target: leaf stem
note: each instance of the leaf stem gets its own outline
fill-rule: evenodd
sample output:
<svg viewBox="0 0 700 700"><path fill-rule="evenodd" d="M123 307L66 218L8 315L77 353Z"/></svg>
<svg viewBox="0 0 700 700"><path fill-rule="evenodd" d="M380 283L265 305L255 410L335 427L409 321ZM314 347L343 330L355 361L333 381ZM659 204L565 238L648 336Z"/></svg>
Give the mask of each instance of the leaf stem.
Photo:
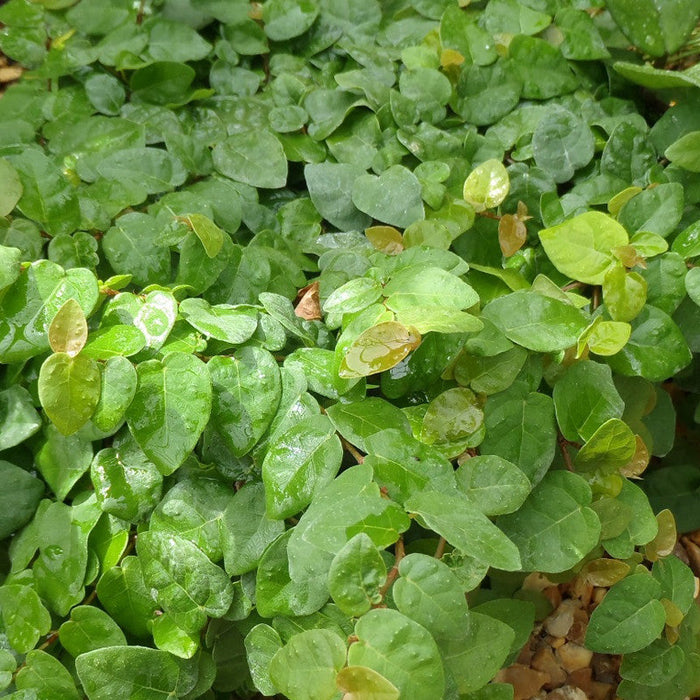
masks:
<svg viewBox="0 0 700 700"><path fill-rule="evenodd" d="M557 442L562 455L565 466L568 471L573 472L574 470L573 464L568 449L569 443L560 432L557 437Z"/></svg>
<svg viewBox="0 0 700 700"><path fill-rule="evenodd" d="M341 442L345 450L346 450L351 454L358 464L363 464L364 460L364 455L357 450L354 445L348 442L345 438L341 437Z"/></svg>
<svg viewBox="0 0 700 700"><path fill-rule="evenodd" d="M446 545L446 541L444 537L440 537L439 541L434 554L434 558L441 559L444 553Z"/></svg>
<svg viewBox="0 0 700 700"><path fill-rule="evenodd" d="M395 545L395 560L394 564L387 574L387 579L379 592L382 598L383 599L389 589L397 578L399 573L398 569L400 562L405 557L405 551L403 537L400 536ZM379 603L377 607L382 606Z"/></svg>

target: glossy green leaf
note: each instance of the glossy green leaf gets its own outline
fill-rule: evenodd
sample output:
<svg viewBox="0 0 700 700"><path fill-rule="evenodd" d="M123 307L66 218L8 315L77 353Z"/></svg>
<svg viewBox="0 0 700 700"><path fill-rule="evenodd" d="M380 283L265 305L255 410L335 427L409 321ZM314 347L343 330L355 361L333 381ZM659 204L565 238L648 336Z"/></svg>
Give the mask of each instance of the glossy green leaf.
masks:
<svg viewBox="0 0 700 700"><path fill-rule="evenodd" d="M623 531L618 536L602 541L606 551L616 558L627 558L632 555L635 546L643 545L653 540L658 531L658 524L648 500L640 487L628 480L623 480L621 490L616 497L619 509L625 509L632 514Z"/></svg>
<svg viewBox="0 0 700 700"><path fill-rule="evenodd" d="M103 611L93 606L81 605L72 609L70 619L62 624L59 630L59 639L63 647L74 657L87 652L105 647L126 645L126 638L115 622Z"/></svg>
<svg viewBox="0 0 700 700"><path fill-rule="evenodd" d="M377 548L367 534L360 532L349 540L338 552L331 563L328 575L328 586L331 597L341 610L350 616L359 616L369 611L373 604L381 602L381 588L386 579L386 566Z"/></svg>
<svg viewBox="0 0 700 700"><path fill-rule="evenodd" d="M90 700L120 700L129 698L148 697L154 700L176 697L184 697L194 688L197 678L196 662L181 660L164 651L138 646L116 646L84 653L76 659L76 668L78 676Z"/></svg>
<svg viewBox="0 0 700 700"><path fill-rule="evenodd" d="M150 634L150 622L158 606L144 580L141 562L141 557L129 556L122 560L120 564L104 572L97 584L97 593L101 604L115 621L125 630L136 637L143 638Z"/></svg>
<svg viewBox="0 0 700 700"><path fill-rule="evenodd" d="M148 194L156 194L170 191L184 183L187 173L181 161L163 150L147 147L145 148L129 148L113 152L100 161L97 167L97 171L104 179L121 181L139 186Z"/></svg>
<svg viewBox="0 0 700 700"><path fill-rule="evenodd" d="M41 636L47 634L51 626L51 616L32 587L18 584L0 586L0 609L5 630L9 643L17 653L25 653L34 648Z"/></svg>
<svg viewBox="0 0 700 700"><path fill-rule="evenodd" d="M32 517L44 492L44 486L42 482L27 471L6 461L0 461L0 478L5 487L0 495L0 537L5 538L25 525Z"/></svg>
<svg viewBox="0 0 700 700"><path fill-rule="evenodd" d="M445 681L443 668L438 648L429 633L420 625L394 610L388 609L372 610L360 618L355 628L358 641L350 645L348 652L348 663L352 666L366 666L376 671L391 682L407 700L427 700L443 693Z"/></svg>
<svg viewBox="0 0 700 700"><path fill-rule="evenodd" d="M552 462L556 448L556 431L554 415L554 406L551 398L544 394L533 392L523 396L504 392L498 396L488 400L484 408L486 435L480 446L481 455L490 454L497 455L516 464L534 484L540 481Z"/></svg>
<svg viewBox="0 0 700 700"><path fill-rule="evenodd" d="M393 165L378 176L366 174L361 175L354 180L352 191L352 202L357 209L382 222L404 228L415 222L424 218L424 209L421 197L421 189L419 181L411 171L400 165Z"/></svg>
<svg viewBox="0 0 700 700"><path fill-rule="evenodd" d="M137 386L137 373L132 363L122 356L115 356L110 358L101 366L101 390L99 400L91 419L93 424L99 429L108 433L116 429L124 420L127 409L134 397Z"/></svg>
<svg viewBox="0 0 700 700"><path fill-rule="evenodd" d="M185 216L185 223L189 226L200 241L208 257L213 259L221 250L223 245L225 233L209 218L201 214L194 213Z"/></svg>
<svg viewBox="0 0 700 700"><path fill-rule="evenodd" d="M13 209L22 196L23 192L23 187L19 176L17 172L10 162L4 159L0 159L0 183L2 183L0 199L0 216L7 216Z"/></svg>
<svg viewBox="0 0 700 700"><path fill-rule="evenodd" d="M428 444L457 441L463 439L467 439L482 428L484 419L483 411L480 402L471 390L461 387L446 390L430 402L423 418L421 430L421 440Z"/></svg>
<svg viewBox="0 0 700 700"><path fill-rule="evenodd" d="M425 525L439 534L449 543L464 553L497 568L512 571L520 569L521 561L515 544L465 497L457 494L427 491L408 498L405 506L408 511L417 514Z"/></svg>
<svg viewBox="0 0 700 700"><path fill-rule="evenodd" d="M256 187L263 187L277 189L285 186L287 178L287 162L282 145L270 131L258 130L252 139L250 134L242 133L233 134L214 148L212 154L214 165L218 172L232 180Z"/></svg>
<svg viewBox="0 0 700 700"><path fill-rule="evenodd" d="M255 687L261 692L267 695L274 695L278 690L271 680L269 670L270 662L274 656L283 646L282 640L276 630L265 624L259 624L252 628L245 637L245 644L250 672Z"/></svg>
<svg viewBox="0 0 700 700"><path fill-rule="evenodd" d="M678 608L683 615L687 614L693 604L695 596L695 584L692 572L678 557L672 555L655 561L652 568L652 575L662 586L662 597L672 601Z"/></svg>
<svg viewBox="0 0 700 700"><path fill-rule="evenodd" d="M373 326L361 333L352 343L343 357L340 366L339 373L342 378L358 378L371 375L394 367L421 343L420 335L400 323L393 321L386 321Z"/></svg>
<svg viewBox="0 0 700 700"><path fill-rule="evenodd" d="M144 348L146 340L142 331L134 326L117 324L99 329L90 335L86 344L82 351L85 356L98 360L109 360L118 356L127 357L134 355Z"/></svg>
<svg viewBox="0 0 700 700"><path fill-rule="evenodd" d="M140 364L137 368L139 382L135 396L127 411L127 420L130 430L144 452L164 474L169 474L179 467L196 443L209 418L212 392L211 380L203 363L193 356L175 352L168 355L161 361L151 360Z"/></svg>
<svg viewBox="0 0 700 700"><path fill-rule="evenodd" d="M53 423L62 434L67 435L74 433L88 421L94 412L100 398L101 376L99 366L95 360L81 355L72 356L62 351L50 356L42 365L39 377L39 397L44 410Z"/></svg>
<svg viewBox="0 0 700 700"><path fill-rule="evenodd" d="M586 635L585 643L588 648L599 653L628 653L638 651L649 645L662 632L665 622L665 615L663 607L658 599L662 587L650 575L639 573L628 577L613 586L591 616Z"/></svg>
<svg viewBox="0 0 700 700"><path fill-rule="evenodd" d="M338 432L349 442L366 452L366 439L384 429L395 429L407 433L411 430L408 421L400 409L378 397L368 397L360 401L347 403L338 403L328 408L327 414Z"/></svg>
<svg viewBox="0 0 700 700"><path fill-rule="evenodd" d="M396 429L388 429L374 434L367 438L366 444L369 454L364 458L364 463L372 468L377 483L386 488L390 497L401 504L413 494L429 488L449 491L455 489L455 479L452 466L442 455L433 448L417 440L411 435Z"/></svg>
<svg viewBox="0 0 700 700"><path fill-rule="evenodd" d="M700 172L700 131L694 131L684 135L667 148L664 154L666 158L675 164L687 170L695 173Z"/></svg>
<svg viewBox="0 0 700 700"><path fill-rule="evenodd" d="M590 488L582 477L566 471L554 471L547 474L530 494L520 510L514 513L500 517L498 521L499 528L518 546L524 569L556 573L569 569L583 559L598 542L601 528L598 516L590 507L592 496Z"/></svg>
<svg viewBox="0 0 700 700"><path fill-rule="evenodd" d="M272 41L284 41L300 35L309 29L318 15L319 9L317 3L312 0L304 0L300 2L289 0L272 0L264 4L262 16L265 32Z"/></svg>
<svg viewBox="0 0 700 700"><path fill-rule="evenodd" d="M674 677L680 670L685 661L686 655L680 645L671 645L666 639L659 639L654 641L648 646L636 652L625 654L620 669L620 675L625 679L648 686L656 687Z"/></svg>
<svg viewBox="0 0 700 700"><path fill-rule="evenodd" d="M383 676L370 668L362 666L347 666L340 671L336 677L336 682L347 700L399 700L399 690L388 680Z"/></svg>
<svg viewBox="0 0 700 700"><path fill-rule="evenodd" d="M362 532L366 533L377 547L384 548L396 542L401 532L408 529L410 520L403 510L394 502L381 496L379 486L373 482L371 468L364 464L355 466L345 471L318 494L297 525L290 534L289 549L289 572L294 580L305 582L322 576L324 583L335 554L355 535Z"/></svg>
<svg viewBox="0 0 700 700"><path fill-rule="evenodd" d="M488 516L493 516L514 512L523 504L531 489L531 484L527 477L517 466L497 455L483 455L472 457L463 463L454 474L460 491L466 495L472 505Z"/></svg>
<svg viewBox="0 0 700 700"><path fill-rule="evenodd" d="M222 527L222 547L226 571L231 575L242 574L255 568L266 547L284 531L283 521L267 519L265 511L264 487L260 484L248 484L233 495L225 509L221 523Z"/></svg>
<svg viewBox="0 0 700 700"><path fill-rule="evenodd" d="M270 676L273 683L291 700L329 700L336 695L335 677L345 663L346 650L344 640L329 630L318 629L304 631L295 636L281 649L273 657L270 662Z"/></svg>
<svg viewBox="0 0 700 700"><path fill-rule="evenodd" d="M570 366L554 387L553 396L557 420L562 433L566 439L575 442L588 440L601 425L611 418L622 418L624 404L613 383L610 368L603 364L583 361Z"/></svg>
<svg viewBox="0 0 700 700"><path fill-rule="evenodd" d="M465 181L463 188L463 197L471 205L477 213L500 205L506 197L510 187L509 176L503 164L495 159L491 159L481 164L471 172Z"/></svg>
<svg viewBox="0 0 700 700"><path fill-rule="evenodd" d="M608 215L598 212L587 212L555 226L539 232L540 239L548 257L560 272L568 277L590 284L602 284L606 273L618 264L612 253L613 248L628 244L628 236L623 227Z"/></svg>
<svg viewBox="0 0 700 700"><path fill-rule="evenodd" d="M617 418L611 418L599 426L578 452L575 459L576 469L582 472L616 473L633 459L636 449L636 442L634 434L627 424Z"/></svg>
<svg viewBox="0 0 700 700"><path fill-rule="evenodd" d="M541 295L535 292L518 291L492 300L484 309L484 316L493 323L512 341L528 349L540 352L553 352L565 349L574 344L586 325L586 318L584 313L572 306L556 299Z"/></svg>
<svg viewBox="0 0 700 700"><path fill-rule="evenodd" d="M80 478L89 468L93 455L92 447L90 443L76 434L65 436L53 425L47 425L44 431L45 438L36 455L36 465L39 471L55 495L60 499L65 499L71 489Z"/></svg>
<svg viewBox="0 0 700 700"><path fill-rule="evenodd" d="M294 515L311 502L320 489L331 481L340 467L342 456L342 448L333 425L326 416L310 416L303 419L278 437L271 443L262 466L268 516L278 519L282 519Z"/></svg>
<svg viewBox="0 0 700 700"><path fill-rule="evenodd" d="M221 568L213 564L202 550L184 538L168 533L151 531L139 535L138 544L139 557L142 561L144 582L157 591L157 602L183 630L196 633L205 625L208 616L221 617L226 613L232 601L233 591L229 578Z"/></svg>
<svg viewBox="0 0 700 700"><path fill-rule="evenodd" d="M691 360L690 350L679 328L667 314L653 306L647 305L632 322L632 333L628 342L620 352L608 358L608 363L614 371L627 376L641 376L654 381L662 381L673 375L689 364Z"/></svg>
<svg viewBox="0 0 700 700"><path fill-rule="evenodd" d="M42 650L35 649L27 653L25 663L18 673L15 679L15 685L19 692L25 690L29 692L33 690L39 695L66 698L66 700L79 700L80 696L72 676L62 663L55 657Z"/></svg>

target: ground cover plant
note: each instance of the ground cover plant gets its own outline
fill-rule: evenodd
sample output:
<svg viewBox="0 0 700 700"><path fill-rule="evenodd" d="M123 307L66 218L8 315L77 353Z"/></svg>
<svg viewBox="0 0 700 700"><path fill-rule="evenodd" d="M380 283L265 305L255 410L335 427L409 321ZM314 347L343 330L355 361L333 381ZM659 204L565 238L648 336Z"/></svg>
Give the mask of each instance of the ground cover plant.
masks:
<svg viewBox="0 0 700 700"><path fill-rule="evenodd" d="M591 616L584 642L592 652L623 654L619 698L680 700L700 688L700 625L693 572L672 553L678 533L699 528L700 268L700 80L697 0L268 0L260 5L239 0L11 0L0 7L0 50L27 71L0 99L0 695L20 699L222 698L280 694L294 700L513 699L513 686L492 680L514 657L549 609L532 576L610 588Z"/></svg>

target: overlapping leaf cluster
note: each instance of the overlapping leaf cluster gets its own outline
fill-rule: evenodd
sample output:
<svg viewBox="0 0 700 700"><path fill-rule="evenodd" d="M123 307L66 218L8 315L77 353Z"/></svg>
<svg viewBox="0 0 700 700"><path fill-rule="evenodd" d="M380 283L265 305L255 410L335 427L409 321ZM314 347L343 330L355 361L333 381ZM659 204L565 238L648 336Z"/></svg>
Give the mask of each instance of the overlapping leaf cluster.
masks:
<svg viewBox="0 0 700 700"><path fill-rule="evenodd" d="M238 0L9 0L0 9L0 49L30 70L0 98L0 671L0 694L20 699L206 698L280 693L294 700L512 698L512 687L488 682L515 656L548 604L528 583L531 571L613 587L591 617L586 643L594 651L624 654L620 698L684 698L700 685L699 619L691 571L671 554L677 531L699 527L700 468L697 463L700 324L700 70L694 63L699 3L661 0L268 0L261 4Z"/></svg>

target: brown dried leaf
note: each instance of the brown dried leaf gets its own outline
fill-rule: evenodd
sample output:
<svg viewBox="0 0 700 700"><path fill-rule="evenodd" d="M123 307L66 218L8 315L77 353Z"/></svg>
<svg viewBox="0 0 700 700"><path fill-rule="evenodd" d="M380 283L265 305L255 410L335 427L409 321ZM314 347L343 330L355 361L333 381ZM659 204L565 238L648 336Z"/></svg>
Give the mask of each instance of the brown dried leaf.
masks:
<svg viewBox="0 0 700 700"><path fill-rule="evenodd" d="M509 257L515 254L526 242L527 234L526 226L518 216L509 214L505 214L500 219L498 228L499 242L502 252L505 257Z"/></svg>
<svg viewBox="0 0 700 700"><path fill-rule="evenodd" d="M319 282L314 282L300 290L297 296L297 303L295 309L296 316L307 320L319 320L322 318L319 293Z"/></svg>

